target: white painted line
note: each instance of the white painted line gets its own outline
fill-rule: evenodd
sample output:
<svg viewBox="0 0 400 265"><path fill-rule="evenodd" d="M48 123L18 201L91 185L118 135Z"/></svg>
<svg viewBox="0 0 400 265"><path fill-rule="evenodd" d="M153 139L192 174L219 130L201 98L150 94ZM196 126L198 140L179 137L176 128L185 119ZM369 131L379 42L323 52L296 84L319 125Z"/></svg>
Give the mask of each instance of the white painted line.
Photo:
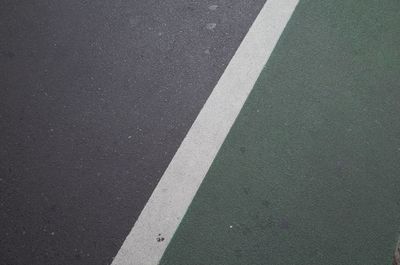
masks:
<svg viewBox="0 0 400 265"><path fill-rule="evenodd" d="M177 228L208 170L253 87L258 77L271 54L294 10L299 0L268 0L260 12L217 84L182 143L158 184L138 219L111 265L157 265L165 250Z"/></svg>

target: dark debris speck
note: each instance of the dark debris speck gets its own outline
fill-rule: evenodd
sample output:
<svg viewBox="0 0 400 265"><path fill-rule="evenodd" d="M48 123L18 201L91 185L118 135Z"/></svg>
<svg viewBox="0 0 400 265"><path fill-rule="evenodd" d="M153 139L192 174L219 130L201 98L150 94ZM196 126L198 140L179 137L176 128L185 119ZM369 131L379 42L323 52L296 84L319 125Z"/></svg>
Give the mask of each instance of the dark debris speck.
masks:
<svg viewBox="0 0 400 265"><path fill-rule="evenodd" d="M269 207L270 203L268 200L263 200L262 203L263 206L268 207Z"/></svg>
<svg viewBox="0 0 400 265"><path fill-rule="evenodd" d="M158 237L156 239L157 242L161 242L165 240L165 238L160 235L162 234L158 234Z"/></svg>

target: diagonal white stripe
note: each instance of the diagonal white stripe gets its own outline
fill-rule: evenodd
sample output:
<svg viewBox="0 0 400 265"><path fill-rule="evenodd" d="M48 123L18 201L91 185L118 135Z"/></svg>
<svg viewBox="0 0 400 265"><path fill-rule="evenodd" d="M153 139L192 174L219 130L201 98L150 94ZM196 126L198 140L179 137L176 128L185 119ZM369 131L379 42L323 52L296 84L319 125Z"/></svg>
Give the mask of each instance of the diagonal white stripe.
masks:
<svg viewBox="0 0 400 265"><path fill-rule="evenodd" d="M157 265L205 176L219 149L227 135L264 66L267 62L279 38L291 16L299 0L268 0L260 12L220 79L165 172L131 231L111 265ZM165 239L158 242L157 237Z"/></svg>

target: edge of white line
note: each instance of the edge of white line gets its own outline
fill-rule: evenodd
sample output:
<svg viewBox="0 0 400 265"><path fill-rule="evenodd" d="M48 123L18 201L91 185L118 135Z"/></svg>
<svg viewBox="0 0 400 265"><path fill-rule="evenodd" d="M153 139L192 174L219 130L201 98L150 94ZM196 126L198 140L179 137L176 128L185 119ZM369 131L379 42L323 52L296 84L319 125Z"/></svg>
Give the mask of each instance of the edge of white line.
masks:
<svg viewBox="0 0 400 265"><path fill-rule="evenodd" d="M158 264L204 178L256 81L264 66L267 62L286 25L300 0L267 0L218 82L180 146L136 222L111 265L154 265ZM163 241L156 239L163 237Z"/></svg>

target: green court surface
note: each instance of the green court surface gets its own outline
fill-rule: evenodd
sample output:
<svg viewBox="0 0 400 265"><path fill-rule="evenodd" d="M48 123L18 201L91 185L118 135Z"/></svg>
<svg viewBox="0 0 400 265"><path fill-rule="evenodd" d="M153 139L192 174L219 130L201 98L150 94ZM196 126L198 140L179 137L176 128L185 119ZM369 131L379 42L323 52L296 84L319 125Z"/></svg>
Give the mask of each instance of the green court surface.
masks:
<svg viewBox="0 0 400 265"><path fill-rule="evenodd" d="M399 0L369 1L305 1L299 3L281 38L211 167L160 263L164 265L288 265L372 265L391 264L400 226L400 6Z"/></svg>

